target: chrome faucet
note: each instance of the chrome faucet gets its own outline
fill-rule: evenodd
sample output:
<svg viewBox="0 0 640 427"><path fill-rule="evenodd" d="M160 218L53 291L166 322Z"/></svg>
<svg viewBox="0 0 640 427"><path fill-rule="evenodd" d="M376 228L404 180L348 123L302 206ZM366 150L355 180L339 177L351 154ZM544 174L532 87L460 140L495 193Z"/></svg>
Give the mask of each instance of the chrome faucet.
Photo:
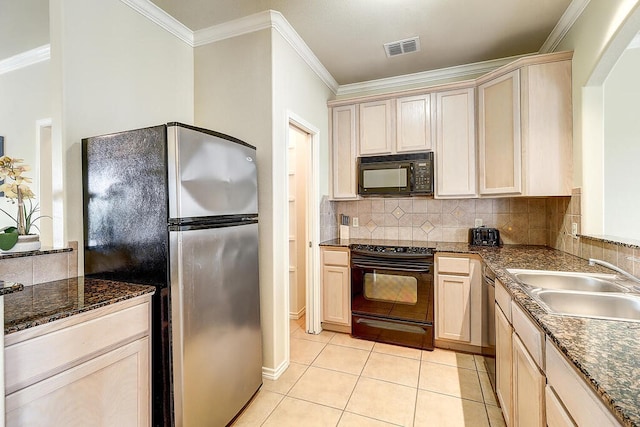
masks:
<svg viewBox="0 0 640 427"><path fill-rule="evenodd" d="M592 266L598 264L611 269L638 283L640 283L640 279L631 274L624 270L608 262L597 259L590 258L588 261L589 265Z"/></svg>

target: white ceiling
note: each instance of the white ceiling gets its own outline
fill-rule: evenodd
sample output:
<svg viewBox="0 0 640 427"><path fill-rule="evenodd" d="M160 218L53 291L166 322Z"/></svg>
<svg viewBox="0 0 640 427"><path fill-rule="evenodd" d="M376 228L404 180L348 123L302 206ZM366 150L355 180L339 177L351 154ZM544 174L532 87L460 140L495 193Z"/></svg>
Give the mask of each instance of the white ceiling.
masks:
<svg viewBox="0 0 640 427"><path fill-rule="evenodd" d="M366 81L537 52L543 45L572 0L179 0L150 0L190 29L195 31L270 9L281 12L287 20L340 85ZM388 58L383 48L384 43L413 37L420 36L421 52Z"/></svg>

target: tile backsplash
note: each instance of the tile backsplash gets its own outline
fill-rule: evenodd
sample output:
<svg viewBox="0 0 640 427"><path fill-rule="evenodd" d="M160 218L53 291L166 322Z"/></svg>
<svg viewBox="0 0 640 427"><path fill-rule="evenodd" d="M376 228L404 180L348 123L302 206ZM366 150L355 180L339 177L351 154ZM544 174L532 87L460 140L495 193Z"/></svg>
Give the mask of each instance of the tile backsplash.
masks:
<svg viewBox="0 0 640 427"><path fill-rule="evenodd" d="M68 247L72 250L64 252L42 253L38 252L22 254L25 256L11 256L0 259L0 280L21 283L26 286L52 281L65 279L78 276L78 242L69 242Z"/></svg>
<svg viewBox="0 0 640 427"><path fill-rule="evenodd" d="M358 218L359 227L350 226L350 234L351 238L429 241L467 242L469 229L475 226L475 219L481 219L484 226L499 228L504 244L517 244L547 245L550 238L547 203L547 198L456 199L448 200L415 197L413 198L370 198L354 201L335 201L333 222L336 226L340 214Z"/></svg>
<svg viewBox="0 0 640 427"><path fill-rule="evenodd" d="M578 223L578 234L580 235L581 213L581 189L573 189L571 198L558 198L555 204L548 201L548 213L551 232L549 246L580 257L585 259L594 258L611 263L640 278L640 241L635 244L612 240L615 238L592 236L581 236L575 238L571 236L571 223Z"/></svg>

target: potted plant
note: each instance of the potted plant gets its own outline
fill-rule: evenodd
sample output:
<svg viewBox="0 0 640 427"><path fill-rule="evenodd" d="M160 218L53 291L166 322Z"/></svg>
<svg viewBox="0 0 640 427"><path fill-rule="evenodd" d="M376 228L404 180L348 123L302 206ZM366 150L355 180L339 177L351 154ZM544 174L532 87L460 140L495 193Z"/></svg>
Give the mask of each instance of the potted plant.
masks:
<svg viewBox="0 0 640 427"><path fill-rule="evenodd" d="M4 182L0 185L0 189L13 205L17 203L17 213L15 217L5 210L0 208L1 211L15 221L16 226L10 226L0 230L0 250L7 252L31 251L40 249L39 234L31 234L32 228L39 230L35 223L41 216L35 216L39 209L38 205L33 205L31 201L35 196L27 184L31 182L31 178L24 176L23 173L30 170L29 166L23 163L23 159L12 158L8 156L1 156L0 161L0 178ZM29 209L25 204L24 199L29 199Z"/></svg>

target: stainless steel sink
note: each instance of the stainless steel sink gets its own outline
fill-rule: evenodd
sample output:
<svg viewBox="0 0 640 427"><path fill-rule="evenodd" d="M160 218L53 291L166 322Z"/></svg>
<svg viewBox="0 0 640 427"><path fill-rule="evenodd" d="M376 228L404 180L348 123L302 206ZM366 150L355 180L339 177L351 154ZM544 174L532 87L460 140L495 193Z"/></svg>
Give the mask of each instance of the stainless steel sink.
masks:
<svg viewBox="0 0 640 427"><path fill-rule="evenodd" d="M533 288L594 292L625 292L629 289L613 281L618 277L613 275L576 273L572 272L543 271L535 270L522 270L510 269L509 271L517 280L523 284Z"/></svg>
<svg viewBox="0 0 640 427"><path fill-rule="evenodd" d="M598 318L640 321L640 298L629 294L599 293L573 292L550 290L536 290L532 292L532 296L542 302L548 307L553 314L560 314Z"/></svg>

